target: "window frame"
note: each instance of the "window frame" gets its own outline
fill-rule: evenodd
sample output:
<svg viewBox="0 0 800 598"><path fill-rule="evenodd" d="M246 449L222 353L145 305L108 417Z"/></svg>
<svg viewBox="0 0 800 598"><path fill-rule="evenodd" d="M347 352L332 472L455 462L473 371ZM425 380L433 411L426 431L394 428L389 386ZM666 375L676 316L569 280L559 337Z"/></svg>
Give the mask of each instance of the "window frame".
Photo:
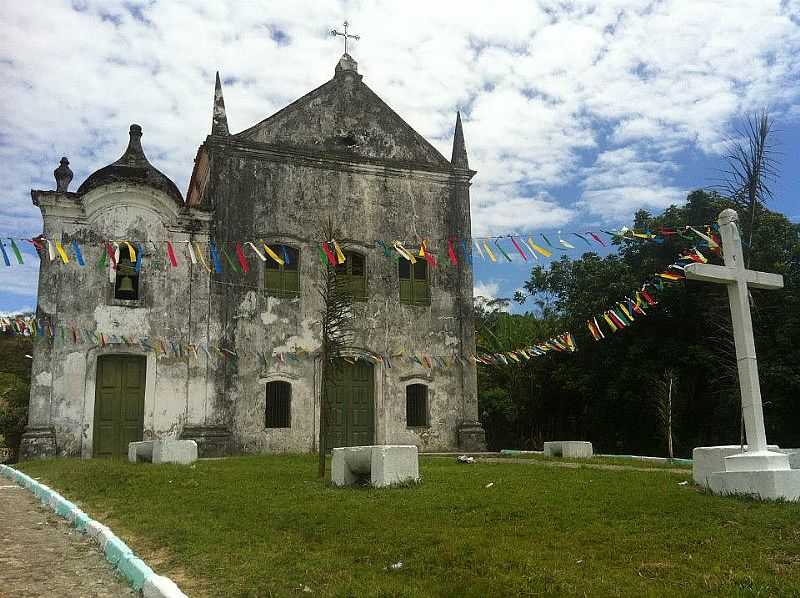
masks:
<svg viewBox="0 0 800 598"><path fill-rule="evenodd" d="M269 256L264 264L263 283L263 287L267 295L280 298L297 298L301 296L301 275L302 253L300 248L286 243L269 244L270 249L282 257L282 246L296 254L296 258L293 263L296 264L296 268L287 270L285 265L279 264ZM287 272L295 273L297 280L297 289L291 289L287 290ZM280 284L274 287L269 286L267 281L268 273L277 271L278 273Z"/></svg>
<svg viewBox="0 0 800 598"><path fill-rule="evenodd" d="M430 428L430 389L428 384L416 382L405 385L406 405L406 427L410 429ZM416 409L412 409L411 400L414 399L424 401L421 410L418 405ZM422 397L416 396L417 397L410 396L410 392L417 392L417 389L424 389L424 393ZM415 419L412 425L410 415L421 416L422 414L424 423L420 423Z"/></svg>
<svg viewBox="0 0 800 598"><path fill-rule="evenodd" d="M427 261L423 260L418 260L413 264L408 260L401 258L398 262L398 275L399 297L401 304L415 306L431 306L431 269ZM416 270L417 265L424 265L425 271L425 275L424 279L418 278ZM418 286L423 283L427 292L424 297L419 298ZM409 277L405 278L402 275L402 269L405 264L409 269ZM404 280L409 290L408 295L404 297L403 286L404 288Z"/></svg>
<svg viewBox="0 0 800 598"><path fill-rule="evenodd" d="M292 429L292 398L293 390L291 382L284 380L271 380L265 384L264 430ZM271 398L284 400L287 403L284 407L286 413L279 413L277 408L270 409ZM277 395L272 397L270 395L272 389L280 389L285 389L286 396ZM284 425L269 425L270 423L275 424L286 424ZM271 421L270 416L276 419ZM280 390L276 391L280 394Z"/></svg>
<svg viewBox="0 0 800 598"><path fill-rule="evenodd" d="M337 273L337 278L344 277L346 292L353 301L367 301L368 297L368 275L367 254L355 250L349 249L343 251L345 258L345 263L336 265ZM363 276L355 276L352 274L353 256L358 256L363 262ZM353 292L353 280L358 281L363 280L363 289L359 289L359 293ZM345 270L343 273L339 269L343 266Z"/></svg>

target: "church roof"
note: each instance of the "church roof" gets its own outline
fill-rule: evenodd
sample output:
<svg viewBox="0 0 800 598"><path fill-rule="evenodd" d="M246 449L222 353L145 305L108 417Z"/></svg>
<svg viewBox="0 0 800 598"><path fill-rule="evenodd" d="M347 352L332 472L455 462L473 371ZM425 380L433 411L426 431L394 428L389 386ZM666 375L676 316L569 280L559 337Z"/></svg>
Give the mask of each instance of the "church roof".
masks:
<svg viewBox="0 0 800 598"><path fill-rule="evenodd" d="M156 168L147 160L141 144L142 130L141 126L133 123L130 127L130 138L128 146L122 157L115 162L96 171L87 178L80 186L77 191L80 196L94 189L109 184L120 182L135 182L149 186L162 191L174 199L179 205L183 206L183 197L174 182Z"/></svg>
<svg viewBox="0 0 800 598"><path fill-rule="evenodd" d="M438 168L450 168L450 162L433 146L410 126L365 84L357 70L357 62L348 54L344 54L337 65L332 79L261 122L231 137L236 140L277 145L292 148L338 154L347 159L360 158L400 162Z"/></svg>

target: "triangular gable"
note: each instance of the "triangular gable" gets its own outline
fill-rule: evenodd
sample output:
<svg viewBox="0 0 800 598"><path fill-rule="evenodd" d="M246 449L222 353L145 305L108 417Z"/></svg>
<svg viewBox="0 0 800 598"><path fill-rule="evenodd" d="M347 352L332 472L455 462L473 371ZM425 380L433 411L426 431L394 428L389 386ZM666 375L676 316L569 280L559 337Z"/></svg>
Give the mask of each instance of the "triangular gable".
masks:
<svg viewBox="0 0 800 598"><path fill-rule="evenodd" d="M398 162L438 168L450 168L450 162L423 137L415 131L365 84L357 77L338 76L307 94L265 120L233 136L239 140L278 145L305 150L333 152L360 158Z"/></svg>

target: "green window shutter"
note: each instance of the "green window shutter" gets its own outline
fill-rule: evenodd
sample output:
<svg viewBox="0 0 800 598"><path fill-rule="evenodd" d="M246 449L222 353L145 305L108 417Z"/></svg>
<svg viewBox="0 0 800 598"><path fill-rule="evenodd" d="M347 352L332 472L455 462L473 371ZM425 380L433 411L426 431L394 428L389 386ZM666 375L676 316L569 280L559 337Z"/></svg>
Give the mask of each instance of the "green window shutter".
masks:
<svg viewBox="0 0 800 598"><path fill-rule="evenodd" d="M410 279L405 279L401 278L399 282L400 282L400 299L401 303L409 304L413 303L413 290L412 283Z"/></svg>
<svg viewBox="0 0 800 598"><path fill-rule="evenodd" d="M293 271L289 270L284 272L284 289L287 294L299 294L300 290L300 282L299 271L295 270Z"/></svg>
<svg viewBox="0 0 800 598"><path fill-rule="evenodd" d="M265 286L266 290L274 292L280 292L282 289L282 273L280 269L267 268L265 271Z"/></svg>
<svg viewBox="0 0 800 598"><path fill-rule="evenodd" d="M423 261L418 261L413 267L413 289L414 303L417 305L430 305L430 293L428 273L428 263Z"/></svg>
<svg viewBox="0 0 800 598"><path fill-rule="evenodd" d="M430 305L430 292L427 279L422 280L414 280L413 285L413 289L414 303L417 305Z"/></svg>

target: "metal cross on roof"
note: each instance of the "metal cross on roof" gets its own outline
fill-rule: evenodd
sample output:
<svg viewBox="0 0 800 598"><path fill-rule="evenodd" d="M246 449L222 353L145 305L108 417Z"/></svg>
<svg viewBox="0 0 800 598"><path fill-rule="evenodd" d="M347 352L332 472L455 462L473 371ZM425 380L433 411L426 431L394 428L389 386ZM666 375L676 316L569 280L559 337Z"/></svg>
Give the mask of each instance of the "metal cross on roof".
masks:
<svg viewBox="0 0 800 598"><path fill-rule="evenodd" d="M344 39L344 53L348 55L348 39L360 40L360 35L353 35L348 33L348 29L349 25L348 21L344 21L343 25L344 27L344 33L340 32L333 28L330 32L330 36L342 36Z"/></svg>

